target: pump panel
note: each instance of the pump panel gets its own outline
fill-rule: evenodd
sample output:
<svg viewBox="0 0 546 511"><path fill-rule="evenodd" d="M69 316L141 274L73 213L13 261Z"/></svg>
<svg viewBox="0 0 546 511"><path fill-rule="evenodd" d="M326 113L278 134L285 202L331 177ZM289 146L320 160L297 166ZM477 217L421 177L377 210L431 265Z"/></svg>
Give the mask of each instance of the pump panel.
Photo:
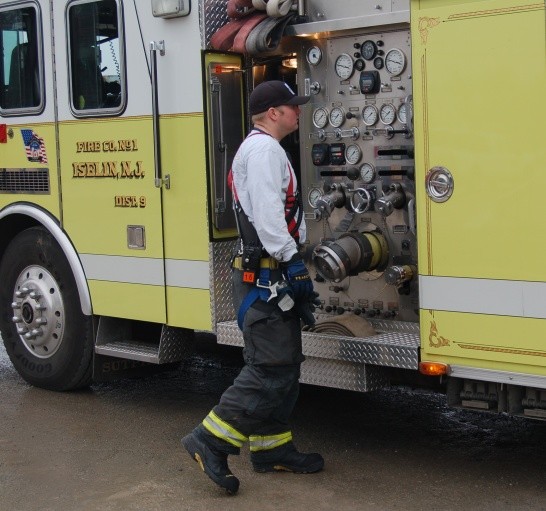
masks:
<svg viewBox="0 0 546 511"><path fill-rule="evenodd" d="M355 313L371 318L418 322L417 265L415 199L411 45L409 30L382 31L360 30L345 33L340 37L325 37L304 42L299 52L299 85L312 99L303 108L300 125L302 190L309 238L306 254L315 272L316 286L323 301L323 312L332 315Z"/></svg>

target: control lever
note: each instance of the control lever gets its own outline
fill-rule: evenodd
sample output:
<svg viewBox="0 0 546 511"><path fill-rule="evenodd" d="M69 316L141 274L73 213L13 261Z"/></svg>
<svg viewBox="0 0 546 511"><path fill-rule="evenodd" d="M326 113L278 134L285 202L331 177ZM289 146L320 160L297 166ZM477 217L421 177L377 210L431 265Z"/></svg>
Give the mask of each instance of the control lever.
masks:
<svg viewBox="0 0 546 511"><path fill-rule="evenodd" d="M411 134L411 131L407 129L395 129L390 126L385 127L387 128L381 129L373 129L372 132L373 136L378 136L382 135L389 139L393 138L395 134L403 134L407 135Z"/></svg>

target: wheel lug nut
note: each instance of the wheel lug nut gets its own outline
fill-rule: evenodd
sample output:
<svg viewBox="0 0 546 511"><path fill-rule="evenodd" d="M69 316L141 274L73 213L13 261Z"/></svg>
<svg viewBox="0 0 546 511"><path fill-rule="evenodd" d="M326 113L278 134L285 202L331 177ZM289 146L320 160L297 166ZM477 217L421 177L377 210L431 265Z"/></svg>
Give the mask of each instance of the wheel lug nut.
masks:
<svg viewBox="0 0 546 511"><path fill-rule="evenodd" d="M20 309L22 306L23 305L19 302L12 302L11 306L12 306L13 309Z"/></svg>
<svg viewBox="0 0 546 511"><path fill-rule="evenodd" d="M31 333L34 336L32 337L42 336L43 334L42 330L40 328L36 328L32 330Z"/></svg>
<svg viewBox="0 0 546 511"><path fill-rule="evenodd" d="M28 288L24 287L15 293L16 297L21 298L26 296L30 291Z"/></svg>
<svg viewBox="0 0 546 511"><path fill-rule="evenodd" d="M28 332L28 331L27 327L23 326L18 326L17 329L17 333L20 335L22 335Z"/></svg>
<svg viewBox="0 0 546 511"><path fill-rule="evenodd" d="M22 322L22 318L18 316L14 316L13 318L12 316L12 322L15 323L20 323Z"/></svg>
<svg viewBox="0 0 546 511"><path fill-rule="evenodd" d="M28 332L24 335L25 339L30 340L35 338L36 336L37 335L33 335L32 332Z"/></svg>
<svg viewBox="0 0 546 511"><path fill-rule="evenodd" d="M39 318L36 320L36 324L41 325L46 325L47 323L47 319L45 318Z"/></svg>
<svg viewBox="0 0 546 511"><path fill-rule="evenodd" d="M33 292L30 292L29 297L33 299L37 300L43 296L39 293L35 291L31 291Z"/></svg>

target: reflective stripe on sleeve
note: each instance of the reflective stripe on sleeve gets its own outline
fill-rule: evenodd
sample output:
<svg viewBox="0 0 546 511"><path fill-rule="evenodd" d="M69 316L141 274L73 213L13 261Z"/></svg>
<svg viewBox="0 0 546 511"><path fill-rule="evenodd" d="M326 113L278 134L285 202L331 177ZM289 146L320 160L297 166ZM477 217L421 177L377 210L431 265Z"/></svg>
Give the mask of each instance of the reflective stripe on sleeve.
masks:
<svg viewBox="0 0 546 511"><path fill-rule="evenodd" d="M220 418L212 410L203 421L203 426L213 435L239 448L249 439Z"/></svg>
<svg viewBox="0 0 546 511"><path fill-rule="evenodd" d="M284 433L275 435L261 436L253 435L249 437L250 443L250 451L253 452L266 450L270 450L281 446L293 440L291 431L289 431Z"/></svg>

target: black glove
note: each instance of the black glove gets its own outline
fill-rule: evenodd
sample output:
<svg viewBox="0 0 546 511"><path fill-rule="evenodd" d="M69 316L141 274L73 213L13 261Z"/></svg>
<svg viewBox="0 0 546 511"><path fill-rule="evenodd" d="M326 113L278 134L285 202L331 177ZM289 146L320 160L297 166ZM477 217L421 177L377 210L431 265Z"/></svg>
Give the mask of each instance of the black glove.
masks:
<svg viewBox="0 0 546 511"><path fill-rule="evenodd" d="M310 326L315 325L316 321L313 313L315 310L321 303L319 299L319 294L313 291L309 300L301 302L296 303L295 308L298 315L305 325Z"/></svg>
<svg viewBox="0 0 546 511"><path fill-rule="evenodd" d="M295 302L306 302L312 299L314 290L310 275L300 255L297 252L291 259L291 260L285 263L281 263L281 266L286 279L292 288L294 296Z"/></svg>

